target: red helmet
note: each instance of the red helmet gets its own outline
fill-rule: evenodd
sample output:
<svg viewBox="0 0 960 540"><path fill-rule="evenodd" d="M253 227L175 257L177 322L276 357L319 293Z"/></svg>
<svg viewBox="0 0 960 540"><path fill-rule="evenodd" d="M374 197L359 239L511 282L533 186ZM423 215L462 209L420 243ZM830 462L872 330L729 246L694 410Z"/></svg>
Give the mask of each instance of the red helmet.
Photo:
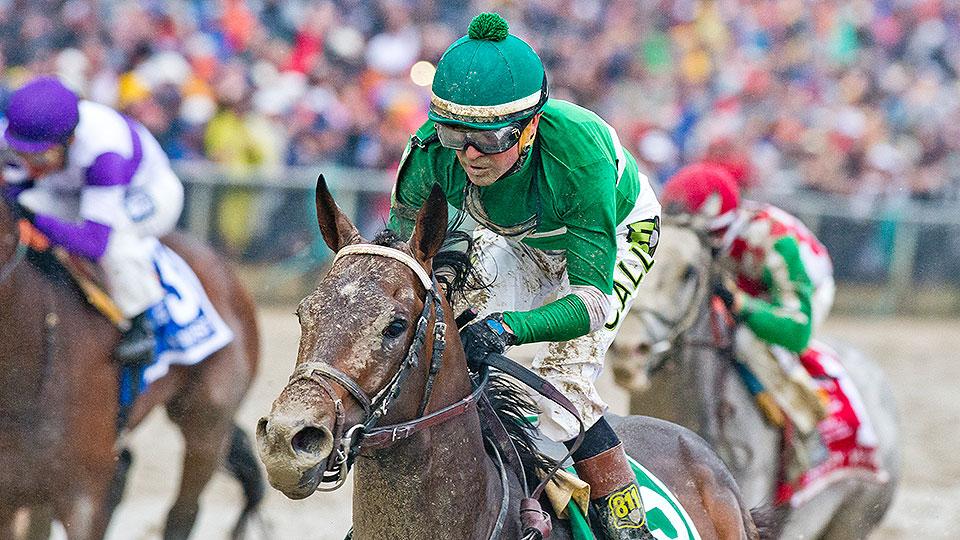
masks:
<svg viewBox="0 0 960 540"><path fill-rule="evenodd" d="M725 168L711 163L695 163L682 168L666 182L660 198L666 215L687 217L690 225L712 232L723 230L733 222L739 202L739 190L733 177Z"/></svg>

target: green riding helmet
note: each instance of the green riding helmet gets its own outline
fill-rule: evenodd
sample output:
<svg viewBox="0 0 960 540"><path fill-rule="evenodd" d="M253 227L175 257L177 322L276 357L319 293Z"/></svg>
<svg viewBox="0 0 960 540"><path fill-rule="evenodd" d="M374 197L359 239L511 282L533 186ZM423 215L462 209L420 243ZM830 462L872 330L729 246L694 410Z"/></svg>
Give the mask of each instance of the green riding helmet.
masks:
<svg viewBox="0 0 960 540"><path fill-rule="evenodd" d="M455 41L445 52L438 63L432 86L431 102L428 117L438 123L462 126L474 129L498 129L527 118L538 112L547 101L548 91L543 64L534 50L523 40L510 34L507 22L497 13L481 13L474 18L469 27L468 34Z"/></svg>

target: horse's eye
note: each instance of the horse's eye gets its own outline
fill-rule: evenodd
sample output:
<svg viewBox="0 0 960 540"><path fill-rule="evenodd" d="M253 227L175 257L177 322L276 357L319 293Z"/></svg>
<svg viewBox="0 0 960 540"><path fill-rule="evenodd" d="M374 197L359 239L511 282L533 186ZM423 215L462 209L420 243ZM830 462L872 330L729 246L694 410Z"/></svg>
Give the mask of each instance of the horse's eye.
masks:
<svg viewBox="0 0 960 540"><path fill-rule="evenodd" d="M383 335L388 338L397 338L406 330L407 326L407 322L402 319L395 319L383 330Z"/></svg>

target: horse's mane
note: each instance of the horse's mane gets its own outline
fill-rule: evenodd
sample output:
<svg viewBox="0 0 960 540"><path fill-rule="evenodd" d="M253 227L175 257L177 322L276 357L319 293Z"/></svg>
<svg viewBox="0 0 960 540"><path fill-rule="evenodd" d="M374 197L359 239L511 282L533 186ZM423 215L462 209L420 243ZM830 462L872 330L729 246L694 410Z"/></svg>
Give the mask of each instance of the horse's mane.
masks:
<svg viewBox="0 0 960 540"><path fill-rule="evenodd" d="M39 251L34 246L28 246L25 257L27 261L43 275L54 284L68 288L86 303L84 294L67 269L59 262L50 249ZM15 229L19 220L26 219L23 211L17 203L12 203L7 199L8 195L3 192L4 187L0 186L0 223Z"/></svg>
<svg viewBox="0 0 960 540"><path fill-rule="evenodd" d="M529 417L539 414L539 409L528 393L520 387L508 376L497 373L490 375L486 394L514 444L531 481L539 481L537 475L539 471L547 473L556 462L538 450L536 441L539 437L539 432ZM446 293L448 302L471 291L483 289L488 286L474 269L471 254L474 242L471 234L458 228L461 223L455 219L448 228L443 246L433 260L433 271ZM388 247L396 247L404 241L396 231L385 229L375 236L371 243Z"/></svg>
<svg viewBox="0 0 960 540"><path fill-rule="evenodd" d="M455 222L448 228L442 248L433 259L433 270L436 277L445 292L448 301L453 302L453 298L461 298L467 292L482 289L488 287L474 269L471 258L471 254L473 247L473 237L467 232L456 228L459 224ZM384 229L373 238L372 244L396 248L404 241L400 234L390 229Z"/></svg>
<svg viewBox="0 0 960 540"><path fill-rule="evenodd" d="M530 419L541 412L528 393L516 384L512 378L499 373L491 373L486 393L492 405L518 451L519 456L528 475L528 482L539 483L540 473L546 475L555 464L554 460L540 451L536 442L540 437L539 431Z"/></svg>

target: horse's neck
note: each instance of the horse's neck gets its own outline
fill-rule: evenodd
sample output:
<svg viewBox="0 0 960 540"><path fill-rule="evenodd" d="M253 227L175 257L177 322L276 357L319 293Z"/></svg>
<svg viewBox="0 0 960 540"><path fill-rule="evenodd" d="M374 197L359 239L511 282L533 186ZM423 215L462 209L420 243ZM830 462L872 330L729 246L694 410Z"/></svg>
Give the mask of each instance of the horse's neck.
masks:
<svg viewBox="0 0 960 540"><path fill-rule="evenodd" d="M40 411L37 406L53 358L54 344L51 325L59 321L47 314L52 299L39 274L32 270L24 260L7 277L0 285L0 389L7 390L0 393L0 415L9 418L19 417L34 418Z"/></svg>
<svg viewBox="0 0 960 540"><path fill-rule="evenodd" d="M724 397L724 386L731 367L715 347L702 345L714 343L710 303L708 299L701 308L697 320L688 333L687 342L680 354L682 359L680 373L688 382L688 388L695 398L689 402L699 404L689 413L693 414L697 432L713 446L720 441L720 404Z"/></svg>
<svg viewBox="0 0 960 540"><path fill-rule="evenodd" d="M361 454L355 465L354 515L354 538L361 540L387 538L420 539L431 538L468 538L487 539L495 522L502 495L499 473L486 455L478 413L473 409L430 428L404 441L369 456ZM429 411L457 402L473 390L457 328L449 306L444 304L445 321L447 325L446 354L431 399Z"/></svg>
<svg viewBox="0 0 960 540"><path fill-rule="evenodd" d="M9 301L14 287L12 282L15 278L16 266L21 266L23 262L17 263L17 252L19 237L15 226L10 219L0 200L0 301L0 310L5 312L11 310Z"/></svg>
<svg viewBox="0 0 960 540"><path fill-rule="evenodd" d="M779 433L766 423L755 402L730 362L715 348L702 345L714 342L710 305L708 301L701 309L700 316L687 335L687 343L679 353L681 365L677 371L678 383L690 393L682 403L677 401L681 425L693 429L717 451L731 470L747 498L755 502L769 499L775 486L779 457Z"/></svg>
<svg viewBox="0 0 960 540"><path fill-rule="evenodd" d="M475 413L469 413L434 427L415 437L373 456L360 456L355 467L354 517L354 539L384 538L420 539L425 538L487 538L500 506L501 490L498 472L485 454L478 417Z"/></svg>

